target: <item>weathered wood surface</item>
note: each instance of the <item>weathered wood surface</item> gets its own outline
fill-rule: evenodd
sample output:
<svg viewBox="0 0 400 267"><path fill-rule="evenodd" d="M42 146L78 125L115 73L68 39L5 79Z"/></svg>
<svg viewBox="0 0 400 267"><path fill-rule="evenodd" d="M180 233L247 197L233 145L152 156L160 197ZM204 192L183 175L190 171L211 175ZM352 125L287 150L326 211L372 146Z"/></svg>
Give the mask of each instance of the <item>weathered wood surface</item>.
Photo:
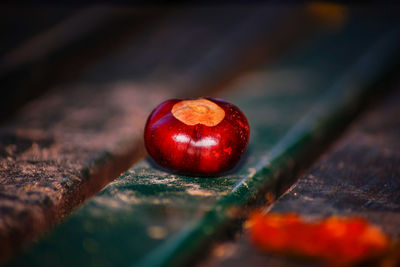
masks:
<svg viewBox="0 0 400 267"><path fill-rule="evenodd" d="M396 83L380 85L381 90L388 86L394 86L397 90L386 97L384 101L361 117L349 128L341 139L319 159L311 169L297 182L293 188L271 206L265 206L266 211L281 213L292 212L298 213L308 218L322 218L333 215L362 217L381 227L386 234L394 241L399 240L400 236L400 104L400 81L397 77ZM214 249L211 257L199 266L325 266L324 263L301 261L260 251L249 242L246 232L242 232L235 242L227 242L218 244ZM381 266L398 266L400 262L399 254L391 264ZM374 266L380 266L384 258L370 264Z"/></svg>
<svg viewBox="0 0 400 267"><path fill-rule="evenodd" d="M272 49L283 44L290 48L293 37L287 29L300 24L304 26L302 33L315 29L311 24L319 20L306 10L296 10L284 8L239 8L225 9L203 7L199 9L185 8L173 10L173 16L163 18L162 23L144 29L121 48L92 66L80 79L54 87L49 93L27 105L11 119L0 126L0 258L8 257L14 249L27 242L51 226L88 197L97 192L106 184L118 176L134 162L143 155L142 132L145 119L153 107L167 98L179 96L198 96L220 82L219 76L224 77L224 73L234 76L244 69L238 68L233 71L227 68L243 58L255 46L266 43L265 49ZM280 32L280 42L276 43L268 36L275 32ZM288 26L284 18L297 14ZM257 65L259 61L255 61L247 66ZM261 57L268 62L270 56Z"/></svg>
<svg viewBox="0 0 400 267"><path fill-rule="evenodd" d="M58 84L62 84L77 78L89 67L105 56L122 49L145 30L154 26L167 15L169 10L162 10L154 8L138 9L109 8L105 7L49 7L10 7L0 9L1 21L0 35L6 37L0 48L0 81L2 88L2 96L0 100L0 120L4 121L19 108L33 98L53 89Z"/></svg>
<svg viewBox="0 0 400 267"><path fill-rule="evenodd" d="M352 13L342 28L322 33L289 54L272 67L264 66L238 80L224 96L239 106L248 116L253 131L247 155L237 169L223 176L208 179L175 175L159 169L148 160L141 161L108 186L30 250L16 258L10 265L114 266L139 265L148 266L183 264L208 243L226 223L233 219L246 203L257 198L265 187L277 187L291 181L281 180L280 172L291 169L301 161L308 150L313 150L337 127L343 126L344 121L353 114L368 94L366 89L378 79L397 60L396 53L399 40L398 29L391 19L386 20L382 13L379 22L366 20L357 13Z"/></svg>

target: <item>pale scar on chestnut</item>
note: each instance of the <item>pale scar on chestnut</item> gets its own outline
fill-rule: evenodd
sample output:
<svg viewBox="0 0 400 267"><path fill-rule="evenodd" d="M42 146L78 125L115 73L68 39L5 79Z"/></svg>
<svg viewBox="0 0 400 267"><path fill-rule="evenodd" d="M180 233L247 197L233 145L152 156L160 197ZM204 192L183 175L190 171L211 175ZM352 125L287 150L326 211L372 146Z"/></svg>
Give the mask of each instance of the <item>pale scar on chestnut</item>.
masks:
<svg viewBox="0 0 400 267"><path fill-rule="evenodd" d="M213 102L209 100L205 99L198 99L196 100L183 100L175 104L172 108L171 112L175 118L187 125L191 125L202 124L208 126L215 126L219 124L223 120L225 116L225 112L220 106Z"/></svg>

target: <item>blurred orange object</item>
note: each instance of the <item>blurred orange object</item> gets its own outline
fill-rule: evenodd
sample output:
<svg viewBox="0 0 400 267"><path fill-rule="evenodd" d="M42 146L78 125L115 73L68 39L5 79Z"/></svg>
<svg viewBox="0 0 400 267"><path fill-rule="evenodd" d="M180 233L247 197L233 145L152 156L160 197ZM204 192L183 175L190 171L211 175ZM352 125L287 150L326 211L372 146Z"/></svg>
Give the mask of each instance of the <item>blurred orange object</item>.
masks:
<svg viewBox="0 0 400 267"><path fill-rule="evenodd" d="M258 247L267 251L276 252L285 254L322 259L336 265L344 265L354 263L378 254L386 250L389 244L389 240L385 234L376 226L370 224L364 219L355 217L351 218L344 218L333 216L320 221L305 222L299 215L294 213L282 214L270 213L272 214L263 214L260 212L255 212L249 218L245 225L249 230L250 240Z"/></svg>

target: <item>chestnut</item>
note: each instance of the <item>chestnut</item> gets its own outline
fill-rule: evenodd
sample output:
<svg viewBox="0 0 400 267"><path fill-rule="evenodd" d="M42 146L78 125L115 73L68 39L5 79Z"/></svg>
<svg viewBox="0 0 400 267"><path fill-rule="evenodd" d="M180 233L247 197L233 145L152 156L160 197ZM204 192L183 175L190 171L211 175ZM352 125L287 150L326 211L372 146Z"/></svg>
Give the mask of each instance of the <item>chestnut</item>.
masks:
<svg viewBox="0 0 400 267"><path fill-rule="evenodd" d="M145 126L144 137L146 149L155 162L167 169L191 175L211 176L229 170L236 165L247 146L249 139L249 125L245 116L238 107L224 100L213 98L201 98L199 99L173 99L165 101L155 108L150 115Z"/></svg>

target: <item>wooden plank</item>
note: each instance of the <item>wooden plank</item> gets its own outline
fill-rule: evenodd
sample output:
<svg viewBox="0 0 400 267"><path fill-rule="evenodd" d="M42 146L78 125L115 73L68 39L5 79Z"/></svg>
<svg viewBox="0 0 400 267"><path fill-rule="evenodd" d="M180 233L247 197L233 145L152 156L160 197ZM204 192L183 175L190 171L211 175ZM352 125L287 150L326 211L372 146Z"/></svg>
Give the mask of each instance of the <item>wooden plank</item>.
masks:
<svg viewBox="0 0 400 267"><path fill-rule="evenodd" d="M208 76L208 69L223 74L224 63L214 67L215 60L231 59L224 64L231 64L240 59L239 55L252 48L252 43L258 42L272 31L280 31L280 22L294 10L283 9L235 8L226 10L222 15L219 8L204 8L200 10L193 8L184 8L173 11L173 16L164 19L162 24L145 29L122 49L103 59L79 79L71 83L59 85L46 95L25 107L11 120L0 126L0 178L0 259L9 256L12 251L50 227L77 206L123 172L143 155L142 131L145 120L152 107L169 97L200 95L207 87L190 88L190 84L218 82L214 76ZM209 42L199 42L196 33L201 28L202 37ZM239 39L246 36L240 44L229 42L234 38ZM183 84L181 74L186 70L192 74L185 73L185 80ZM289 33L285 34L287 42L293 40ZM213 60L207 60L208 53L213 53ZM191 57L179 52L186 49ZM250 34L246 29L256 26ZM242 31L236 34L236 29L243 27ZM314 20L310 18L305 27ZM210 19L204 22L204 15ZM182 40L184 33L190 33ZM212 26L222 21L222 25ZM169 70L164 74L163 69Z"/></svg>
<svg viewBox="0 0 400 267"><path fill-rule="evenodd" d="M1 10L2 19L6 17L7 30L12 32L17 38L9 38L8 43L0 55L0 79L3 94L0 100L0 121L6 120L19 108L30 100L41 95L47 91L54 89L55 85L75 79L89 67L103 57L122 47L142 31L163 19L167 12L156 8L140 9L132 9L97 7L82 8L43 8L27 7L23 9L10 7ZM47 20L46 13L53 13ZM145 21L138 25L138 20ZM9 37L6 31L3 35ZM21 16L27 12L27 16Z"/></svg>
<svg viewBox="0 0 400 267"><path fill-rule="evenodd" d="M110 184L101 192L33 248L13 261L11 265L57 265L61 266L82 265L104 266L119 265L136 265L145 266L176 265L186 263L221 230L225 223L235 219L238 211L247 203L255 199L266 187L275 192L283 184L293 182L284 178L279 174L284 170L293 170L309 151L318 147L325 138L355 112L369 92L366 88L376 81L395 62L400 28L390 20L369 21L353 12L341 30L325 32L287 56L272 68L261 68L238 81L224 97L239 105L248 116L253 131L247 155L237 169L227 175L208 179L175 175L158 169L148 160L140 161L126 173Z"/></svg>
<svg viewBox="0 0 400 267"><path fill-rule="evenodd" d="M312 168L297 182L293 188L271 206L266 206L265 209L277 213L295 212L307 218L312 218L316 219L334 215L339 216L353 216L362 217L379 226L393 240L398 240L400 233L400 198L398 193L400 189L400 153L400 122L400 108L398 104L400 100L400 81L397 77L393 83L380 85L379 90L389 86L395 87L395 91L385 98L383 102L365 114L352 125L338 142L318 160ZM234 242L227 242L219 244L214 250L211 257L200 265L205 266L299 266L323 266L327 264L315 262L306 262L267 253L259 250L249 243L245 232ZM385 266L378 261L369 264L373 266ZM397 256L397 261L391 262L392 266L396 266L400 263Z"/></svg>

